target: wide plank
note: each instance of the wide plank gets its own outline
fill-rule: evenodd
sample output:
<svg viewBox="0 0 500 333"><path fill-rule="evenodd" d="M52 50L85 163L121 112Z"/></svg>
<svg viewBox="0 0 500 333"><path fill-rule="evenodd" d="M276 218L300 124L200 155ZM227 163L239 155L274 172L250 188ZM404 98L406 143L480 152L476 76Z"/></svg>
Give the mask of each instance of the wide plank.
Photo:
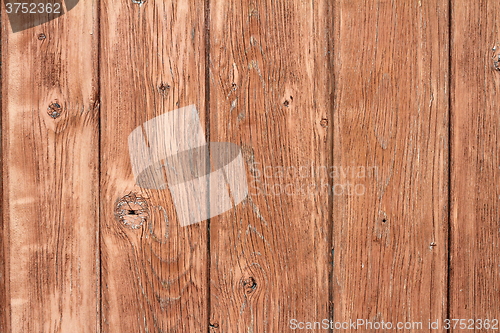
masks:
<svg viewBox="0 0 500 333"><path fill-rule="evenodd" d="M331 86L332 78L330 69L332 1L240 1L210 0L210 95L210 142L230 142L240 146L247 172L230 174L228 178L241 180L245 175L248 186L248 197L233 209L210 219L210 287L211 303L210 324L213 332L290 332L300 322L330 319L329 278L331 274L331 209L332 197L329 193L330 181L327 170L331 163Z"/></svg>
<svg viewBox="0 0 500 333"><path fill-rule="evenodd" d="M150 187L134 174L143 163L150 162L145 156L149 156L154 160L164 160L163 149L172 143L172 130L189 143L190 132L181 128L188 119L178 118L179 123L158 120L163 115L168 118L176 110L194 104L201 120L205 120L205 46L204 5L198 1L188 0L103 2L101 6L101 65L100 69L101 87L101 196L102 328L102 332L203 332L207 330L208 295L207 290L207 222L182 226L169 188ZM148 149L153 149L152 155L147 155ZM147 143L139 148L142 141Z"/></svg>
<svg viewBox="0 0 500 333"><path fill-rule="evenodd" d="M80 3L68 12L67 2L65 14L48 22L17 32L12 31L6 11L2 10L1 34L2 46L2 94L3 217L1 240L3 251L3 273L0 282L2 287L0 332L99 332L99 303L98 220L99 180L98 147L99 127L97 57L97 2L89 0Z"/></svg>
<svg viewBox="0 0 500 333"><path fill-rule="evenodd" d="M448 1L365 1L337 0L335 7L334 69L335 85L335 103L333 164L341 170L335 182L346 186L351 183L352 192L338 190L333 204L334 274L333 288L334 304L334 318L336 322L363 320L377 323L390 322L395 328L398 322L409 323L404 332L418 332L429 329L429 320L444 319L447 311L448 197L448 118L449 78ZM365 331L378 331L376 327L360 324L357 328Z"/></svg>

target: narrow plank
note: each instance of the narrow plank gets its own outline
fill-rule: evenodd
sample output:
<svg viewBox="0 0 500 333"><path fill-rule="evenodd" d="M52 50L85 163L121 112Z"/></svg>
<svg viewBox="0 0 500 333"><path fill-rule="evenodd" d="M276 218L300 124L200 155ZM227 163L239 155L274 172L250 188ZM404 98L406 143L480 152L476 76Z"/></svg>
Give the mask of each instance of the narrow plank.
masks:
<svg viewBox="0 0 500 333"><path fill-rule="evenodd" d="M329 276L331 272L331 249L330 198L327 189L330 182L326 170L330 164L331 139L329 135L331 80L329 68L331 14L331 1L239 1L211 0L210 6L210 141L230 142L240 145L246 163L249 194L246 200L234 209L211 219L210 223L211 265L211 305L210 324L213 332L287 332L294 327L294 319L301 322L329 318Z"/></svg>
<svg viewBox="0 0 500 333"><path fill-rule="evenodd" d="M7 252L9 244L8 241L8 226L4 214L4 202L3 198L4 186L4 182L3 171L4 167L3 142L3 116L4 112L2 98L2 81L0 77L0 106L1 110L0 117L0 331L5 332L10 332L10 307L8 281L8 263ZM0 36L3 36L2 31L3 16L0 12ZM2 59L2 43L0 40L0 59ZM0 61L0 73L4 74L2 71L3 67Z"/></svg>
<svg viewBox="0 0 500 333"><path fill-rule="evenodd" d="M6 13L2 9L2 103L3 209L2 245L5 251L5 272L1 282L6 282L1 308L5 313L0 330L6 332L99 332L98 225L98 151L98 112L96 2L83 1L70 11L58 18L30 29L13 33Z"/></svg>
<svg viewBox="0 0 500 333"><path fill-rule="evenodd" d="M10 307L8 281L8 263L7 252L9 244L8 241L8 225L4 215L4 202L3 198L4 186L4 180L3 171L4 167L3 140L3 116L4 112L2 98L2 81L0 77L0 106L1 110L0 117L0 332L10 332ZM0 12L0 36L3 36L2 29L3 16ZM0 40L0 59L2 59L2 43ZM3 67L0 61L0 73L4 74L2 71Z"/></svg>
<svg viewBox="0 0 500 333"><path fill-rule="evenodd" d="M422 329L428 329L428 320L445 319L447 303L446 285L447 281L448 125L448 1L360 1L338 0L335 7L335 35L334 74L335 78L334 165L346 171L354 169L365 173L341 173L335 182L339 184L352 184L355 190L350 194L339 190L334 200L334 317L336 322L362 319L374 322L422 322ZM417 324L404 332L421 331ZM357 326L361 330L376 331L368 326Z"/></svg>
<svg viewBox="0 0 500 333"><path fill-rule="evenodd" d="M500 53L500 3L496 1L454 1L452 9L452 33L451 58L452 72L451 99L452 123L452 142L451 198L452 204L451 214L450 281L449 291L450 297L450 318L480 320L493 319L500 320L500 278L499 274L500 264L499 204L500 194L500 161L498 143L500 136L500 120L498 116L499 103L500 75L498 64ZM476 331L486 331L481 329L478 321Z"/></svg>
<svg viewBox="0 0 500 333"><path fill-rule="evenodd" d="M207 330L207 222L181 227L169 189L147 189L136 184L132 167L145 161L141 151L134 148L130 157L128 138L132 131L139 127L139 135L144 134L151 147L171 144L163 136L178 128L157 126L152 133L144 123L161 115L194 104L198 110L200 119L205 119L205 52L204 7L199 1L189 0L152 1L129 1L101 4L101 84L102 88L101 123L101 191L102 331L110 332L202 332ZM180 134L188 137L192 134L186 130ZM164 157L153 154L154 159Z"/></svg>

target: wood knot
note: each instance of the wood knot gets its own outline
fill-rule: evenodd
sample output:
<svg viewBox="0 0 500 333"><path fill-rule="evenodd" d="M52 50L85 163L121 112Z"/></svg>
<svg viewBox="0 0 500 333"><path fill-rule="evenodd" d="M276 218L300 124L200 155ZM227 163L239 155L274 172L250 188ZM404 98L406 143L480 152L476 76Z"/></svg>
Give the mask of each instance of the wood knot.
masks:
<svg viewBox="0 0 500 333"><path fill-rule="evenodd" d="M320 122L320 124L323 128L327 128L328 126L328 120L327 118L323 118Z"/></svg>
<svg viewBox="0 0 500 333"><path fill-rule="evenodd" d="M248 279L243 280L243 286L245 293L249 294L255 291L256 287L257 289L257 284L254 278L252 277L246 278Z"/></svg>
<svg viewBox="0 0 500 333"><path fill-rule="evenodd" d="M496 71L500 71L500 55L497 55L499 56L495 59L497 60L494 60L494 67Z"/></svg>
<svg viewBox="0 0 500 333"><path fill-rule="evenodd" d="M56 101L57 102L52 102L48 107L47 112L50 117L54 119L58 118L61 115L62 109L61 105Z"/></svg>
<svg viewBox="0 0 500 333"><path fill-rule="evenodd" d="M494 46L492 50L494 53L493 58L492 56L493 62L493 67L496 71L500 71L500 51L498 47L496 46Z"/></svg>
<svg viewBox="0 0 500 333"><path fill-rule="evenodd" d="M289 96L289 99L285 99L285 102L284 100L283 104L285 107L289 107L291 103L293 100L293 96Z"/></svg>
<svg viewBox="0 0 500 333"><path fill-rule="evenodd" d="M211 323L209 324L210 328L215 328L215 329L219 328L219 324L217 323Z"/></svg>
<svg viewBox="0 0 500 333"><path fill-rule="evenodd" d="M149 216L149 206L147 200L133 192L130 193L117 200L115 211L115 218L126 226L132 229L138 229L142 226Z"/></svg>
<svg viewBox="0 0 500 333"><path fill-rule="evenodd" d="M165 83L161 83L158 88L160 93L164 93L172 87L170 85Z"/></svg>
<svg viewBox="0 0 500 333"><path fill-rule="evenodd" d="M46 39L46 35L44 33L40 33L37 38L39 39L37 40L45 40Z"/></svg>

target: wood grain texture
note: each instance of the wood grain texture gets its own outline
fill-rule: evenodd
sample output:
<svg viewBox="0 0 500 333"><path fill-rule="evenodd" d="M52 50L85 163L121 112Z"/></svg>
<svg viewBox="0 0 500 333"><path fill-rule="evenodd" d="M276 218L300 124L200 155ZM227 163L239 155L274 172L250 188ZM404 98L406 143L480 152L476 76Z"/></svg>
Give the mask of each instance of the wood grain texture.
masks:
<svg viewBox="0 0 500 333"><path fill-rule="evenodd" d="M366 320L374 322L422 322L405 332L429 331L428 322L446 319L500 319L500 241L499 222L500 178L498 96L500 81L500 1L280 0L160 0L104 2L81 0L71 12L39 26L13 34L5 10L1 15L1 119L0 332L291 332L293 318L300 322ZM129 134L139 126L150 149L153 138L143 123L189 104L196 105L204 138L209 142L230 142L241 147L250 195L236 207L206 221L181 228L179 210L169 189L146 189L137 185L132 166L146 155L129 154ZM153 128L159 136L169 134L163 126ZM226 180L244 176L225 173ZM364 327L356 331L383 331Z"/></svg>
<svg viewBox="0 0 500 333"><path fill-rule="evenodd" d="M98 150L98 109L96 15L96 4L92 1L85 1L60 18L22 32L12 33L7 16L2 9L2 159L9 162L3 165L3 219L2 242L5 247L5 275L2 279L5 292L1 308L6 314L1 322L1 332L95 332L99 330L98 236ZM50 108L56 109L58 114L51 113Z"/></svg>
<svg viewBox="0 0 500 333"><path fill-rule="evenodd" d="M202 2L189 0L149 1L139 5L130 1L115 3L102 3L101 16L101 122L101 192L102 331L107 332L203 332L207 330L207 244L207 222L181 228L168 190L147 190L136 186L129 156L128 137L132 130L153 118L178 108L196 104L201 119L205 119L205 52L204 7ZM149 211L147 219L141 227L133 229L114 218L117 201L130 193L147 201ZM166 128L158 128L158 134Z"/></svg>
<svg viewBox="0 0 500 333"><path fill-rule="evenodd" d="M500 279L499 275L500 263L499 203L500 195L500 162L498 144L500 136L500 120L498 114L499 109L500 73L497 69L500 51L500 3L496 1L454 1L453 6L451 63L452 71L451 109L452 113L452 158L451 183L452 187L450 275L450 318L479 319L500 319Z"/></svg>
<svg viewBox="0 0 500 333"><path fill-rule="evenodd" d="M335 261L333 288L334 294L335 321L363 319L375 321L422 321L426 325L429 319L446 318L447 300L446 285L447 281L448 141L448 1L358 1L338 0L335 5L334 72L335 82L334 165L345 168L352 167L369 168L364 176L349 173L344 177L339 177L340 183L363 184L365 192L335 195L333 212Z"/></svg>
<svg viewBox="0 0 500 333"><path fill-rule="evenodd" d="M327 1L238 1L212 0L210 6L210 141L228 141L241 145L248 169L249 197L234 210L211 219L210 225L211 285L211 305L210 324L213 332L289 332L289 320L312 321L329 317L329 275L331 270L330 225L330 199L327 188L330 182L325 171L317 171L330 165L331 141L329 135L331 76L329 71L331 2Z"/></svg>
<svg viewBox="0 0 500 333"><path fill-rule="evenodd" d="M8 268L8 260L7 256L9 243L8 240L8 224L5 218L4 199L4 174L3 169L7 162L4 157L3 140L3 116L4 112L3 97L3 81L0 76L0 105L1 109L0 118L0 220L1 218L0 225L0 331L10 332L10 306L9 291L8 287L9 283ZM0 36L2 36L3 27L2 22L4 21L2 12L0 15ZM0 59L2 59L2 47L3 43L0 40ZM2 62L0 62L0 73L3 78L3 69Z"/></svg>

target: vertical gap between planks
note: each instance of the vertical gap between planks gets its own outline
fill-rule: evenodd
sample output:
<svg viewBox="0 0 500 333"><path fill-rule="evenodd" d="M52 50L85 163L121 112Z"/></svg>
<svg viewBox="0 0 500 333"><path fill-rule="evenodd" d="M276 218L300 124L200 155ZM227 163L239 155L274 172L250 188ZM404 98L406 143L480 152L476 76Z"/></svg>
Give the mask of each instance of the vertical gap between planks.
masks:
<svg viewBox="0 0 500 333"><path fill-rule="evenodd" d="M8 230L5 225L7 220L5 217L4 184L4 171L3 138L3 125L4 121L3 117L5 113L3 106L3 73L2 50L4 35L2 14L0 11L0 93L0 106L1 110L0 119L0 218L2 219L0 227L1 234L0 235L0 291L3 296L0 299L0 310L2 313L0 319L0 331L9 331L9 326L10 308L8 300L9 300L9 288L8 283L9 279L8 268L8 257L7 255L9 238L7 234Z"/></svg>
<svg viewBox="0 0 500 333"><path fill-rule="evenodd" d="M208 157L210 161L210 84L210 0L204 0L204 34L205 70L205 133L209 155ZM206 236L207 242L206 260L207 280L206 282L207 286L207 292L206 299L207 305L206 310L207 319L206 328L208 333L211 332L211 258L211 242L210 225L211 219L208 217L207 222ZM208 193L210 193L210 183L208 183ZM212 172L210 168L208 172Z"/></svg>
<svg viewBox="0 0 500 333"><path fill-rule="evenodd" d="M452 136L453 132L452 95L452 49L453 37L452 4L452 0L448 0L448 74L448 78L447 82L448 86L448 159L448 186L447 193L448 197L447 218L448 219L447 224L447 260L446 267L447 265L446 288L446 300L447 302L445 312L446 318L450 318L450 309L451 297L450 292L451 276L452 230L451 216L452 206L452 170L453 166L452 161L453 143Z"/></svg>
<svg viewBox="0 0 500 333"><path fill-rule="evenodd" d="M2 222L0 228L1 232L0 239L0 274L2 274L2 282L0 286L3 296L0 300L2 314L0 318L0 331L5 329L6 332L11 332L11 327L10 279L10 221L8 217L7 200L8 194L4 186L4 178L7 174L4 152L7 151L6 146L8 143L4 135L4 126L6 123L6 113L4 108L3 89L4 70L5 66L3 62L3 44L9 40L6 38L7 30L4 26L3 10L0 14L0 106L2 110L0 117L0 151L1 155L0 162L0 190L1 188L0 197L1 201L0 205Z"/></svg>
<svg viewBox="0 0 500 333"><path fill-rule="evenodd" d="M98 193L99 203L97 206L97 243L96 241L97 247L96 263L97 269L97 284L98 288L97 293L98 298L96 307L98 312L97 325L99 332L102 332L102 267L101 234L101 202L100 198L102 198L101 173L102 169L101 164L101 142L102 135L101 102L101 59L102 55L101 42L101 2L96 0L96 26L97 60L97 85L96 90L98 95L95 102L99 103L93 112L97 112L98 122L97 120L98 132L98 144L97 151L98 149L97 174L98 172L97 180L99 185L98 188Z"/></svg>
<svg viewBox="0 0 500 333"><path fill-rule="evenodd" d="M2 14L0 11L0 216L1 220L0 225L0 294L2 295L0 298L0 331L6 330L6 319L8 314L6 300L7 300L6 279L6 257L4 252L6 247L5 242L5 227L3 193L3 140L3 133L2 129L4 112L2 101L2 80L3 74L2 51L3 37Z"/></svg>
<svg viewBox="0 0 500 333"><path fill-rule="evenodd" d="M329 147L330 151L328 155L330 165L334 168L335 164L334 151L334 128L333 123L334 119L335 107L336 92L334 88L335 84L334 59L333 51L335 46L334 35L334 28L336 1L332 1L331 5L328 8L328 16L330 21L328 21L327 41L328 55L328 71L330 74L330 79L328 88L329 100L330 100L329 105L330 109L327 113L329 120L331 124L328 128L328 137L330 141ZM330 271L328 284L329 292L329 303L328 305L330 320L334 321L334 308L335 304L333 288L334 288L334 274L335 260L334 253L335 245L333 240L334 234L334 222L333 218L334 210L334 196L333 194L328 197L328 205L329 222L327 234L329 244L328 248L330 252L329 255L331 259L329 266ZM333 189L334 183L334 179L330 177L328 181L330 188ZM329 332L333 333L333 328L330 325Z"/></svg>

